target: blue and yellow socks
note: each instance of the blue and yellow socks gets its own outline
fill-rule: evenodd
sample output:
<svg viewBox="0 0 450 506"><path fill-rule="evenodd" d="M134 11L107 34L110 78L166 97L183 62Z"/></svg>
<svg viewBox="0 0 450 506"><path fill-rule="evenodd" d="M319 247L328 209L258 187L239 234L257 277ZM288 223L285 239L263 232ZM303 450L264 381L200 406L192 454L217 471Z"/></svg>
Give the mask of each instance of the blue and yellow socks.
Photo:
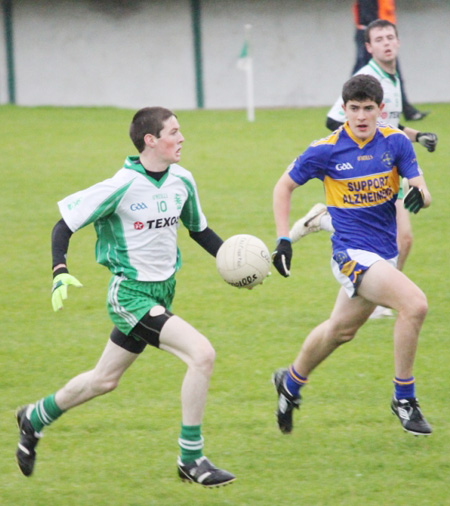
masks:
<svg viewBox="0 0 450 506"><path fill-rule="evenodd" d="M300 388L308 383L308 378L304 377L297 373L292 364L289 368L285 378L285 387L288 391L293 397L298 397Z"/></svg>
<svg viewBox="0 0 450 506"><path fill-rule="evenodd" d="M403 378L395 377L393 381L395 389L395 395L396 399L406 399L415 398L415 378L412 376L408 378ZM292 364L289 368L285 378L285 387L291 395L295 397L299 395L299 390L306 384L308 383L308 378L304 377L297 373Z"/></svg>
<svg viewBox="0 0 450 506"><path fill-rule="evenodd" d="M413 376L409 378L403 379L402 378L394 377L393 381L395 390L395 397L398 401L398 399L406 399L415 398L415 380Z"/></svg>

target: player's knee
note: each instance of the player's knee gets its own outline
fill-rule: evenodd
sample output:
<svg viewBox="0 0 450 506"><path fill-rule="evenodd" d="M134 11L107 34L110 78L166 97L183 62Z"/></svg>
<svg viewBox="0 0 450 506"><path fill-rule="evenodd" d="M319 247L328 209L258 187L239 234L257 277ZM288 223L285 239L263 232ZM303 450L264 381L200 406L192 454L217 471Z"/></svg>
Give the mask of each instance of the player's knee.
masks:
<svg viewBox="0 0 450 506"><path fill-rule="evenodd" d="M337 345L341 345L346 343L352 340L356 335L358 328L351 326L342 327L340 326L335 326L331 322L327 333L329 338L333 340Z"/></svg>
<svg viewBox="0 0 450 506"><path fill-rule="evenodd" d="M342 330L340 331L335 331L329 334L329 339L334 342L337 346L350 342L355 336L357 332L353 332L346 330Z"/></svg>
<svg viewBox="0 0 450 506"><path fill-rule="evenodd" d="M411 302L410 311L413 317L415 317L420 320L424 320L427 314L428 310L428 302L425 294L420 290L415 296Z"/></svg>
<svg viewBox="0 0 450 506"><path fill-rule="evenodd" d="M426 296L423 292L421 292L421 296L419 300L419 305L418 310L421 315L425 318L426 315L428 311L428 302Z"/></svg>
<svg viewBox="0 0 450 506"><path fill-rule="evenodd" d="M424 320L428 311L428 304L427 299L425 295L421 290L417 290L415 294L410 294L404 306L400 312L406 315L404 316L410 320L414 319L420 321Z"/></svg>
<svg viewBox="0 0 450 506"><path fill-rule="evenodd" d="M196 369L200 370L206 374L211 374L214 365L215 357L215 351L212 345L206 340L202 345L198 347L195 354L193 358L193 365Z"/></svg>
<svg viewBox="0 0 450 506"><path fill-rule="evenodd" d="M94 375L91 381L91 388L93 392L97 395L102 395L110 392L116 389L119 383L119 379L112 377L104 377L100 375Z"/></svg>
<svg viewBox="0 0 450 506"><path fill-rule="evenodd" d="M119 383L117 380L106 380L108 381L104 381L102 385L102 389L103 393L108 393L116 389Z"/></svg>
<svg viewBox="0 0 450 506"><path fill-rule="evenodd" d="M346 332L341 332L336 334L335 337L335 342L339 345L341 345L351 341L355 337L356 333L357 332L344 331Z"/></svg>

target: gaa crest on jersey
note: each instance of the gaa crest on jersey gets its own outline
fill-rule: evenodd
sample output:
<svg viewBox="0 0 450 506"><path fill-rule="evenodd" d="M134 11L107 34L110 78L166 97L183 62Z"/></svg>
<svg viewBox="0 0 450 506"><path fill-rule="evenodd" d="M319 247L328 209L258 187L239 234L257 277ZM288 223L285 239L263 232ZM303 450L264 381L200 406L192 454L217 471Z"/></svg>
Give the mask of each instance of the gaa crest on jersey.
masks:
<svg viewBox="0 0 450 506"><path fill-rule="evenodd" d="M137 202L139 203L134 203L130 205L130 209L131 211L135 211L147 209L147 205L143 202Z"/></svg>
<svg viewBox="0 0 450 506"><path fill-rule="evenodd" d="M381 158L382 163L387 167L390 169L392 168L394 160L392 156L389 152L384 152Z"/></svg>

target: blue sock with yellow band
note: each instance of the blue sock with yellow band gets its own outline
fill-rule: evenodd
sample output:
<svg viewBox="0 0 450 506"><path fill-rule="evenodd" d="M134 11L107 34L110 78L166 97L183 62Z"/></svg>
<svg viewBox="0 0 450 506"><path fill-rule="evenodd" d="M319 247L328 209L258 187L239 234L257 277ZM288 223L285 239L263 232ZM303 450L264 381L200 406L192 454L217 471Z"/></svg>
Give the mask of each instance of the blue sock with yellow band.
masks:
<svg viewBox="0 0 450 506"><path fill-rule="evenodd" d="M393 380L395 390L395 395L396 399L406 399L415 397L415 378L412 376L409 378L404 379L396 377Z"/></svg>
<svg viewBox="0 0 450 506"><path fill-rule="evenodd" d="M292 365L288 369L285 380L285 386L288 391L295 397L297 396L301 387L308 383L308 378L304 377L297 373Z"/></svg>

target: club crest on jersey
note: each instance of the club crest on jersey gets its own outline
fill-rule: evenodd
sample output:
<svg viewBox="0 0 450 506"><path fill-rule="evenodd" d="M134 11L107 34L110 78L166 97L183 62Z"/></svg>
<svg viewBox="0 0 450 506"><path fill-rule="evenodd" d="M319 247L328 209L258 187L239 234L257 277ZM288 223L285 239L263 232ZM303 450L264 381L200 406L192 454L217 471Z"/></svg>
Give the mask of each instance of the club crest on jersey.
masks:
<svg viewBox="0 0 450 506"><path fill-rule="evenodd" d="M177 210L179 210L181 209L183 205L181 196L179 194L175 194L174 199Z"/></svg>
<svg viewBox="0 0 450 506"><path fill-rule="evenodd" d="M81 203L81 198L78 198L78 199L71 203L69 203L68 202L67 207L69 211L74 209L76 207Z"/></svg>
<svg viewBox="0 0 450 506"><path fill-rule="evenodd" d="M390 153L388 152L386 152L382 155L381 160L382 162L386 167L391 168L392 168L393 164L393 159Z"/></svg>

